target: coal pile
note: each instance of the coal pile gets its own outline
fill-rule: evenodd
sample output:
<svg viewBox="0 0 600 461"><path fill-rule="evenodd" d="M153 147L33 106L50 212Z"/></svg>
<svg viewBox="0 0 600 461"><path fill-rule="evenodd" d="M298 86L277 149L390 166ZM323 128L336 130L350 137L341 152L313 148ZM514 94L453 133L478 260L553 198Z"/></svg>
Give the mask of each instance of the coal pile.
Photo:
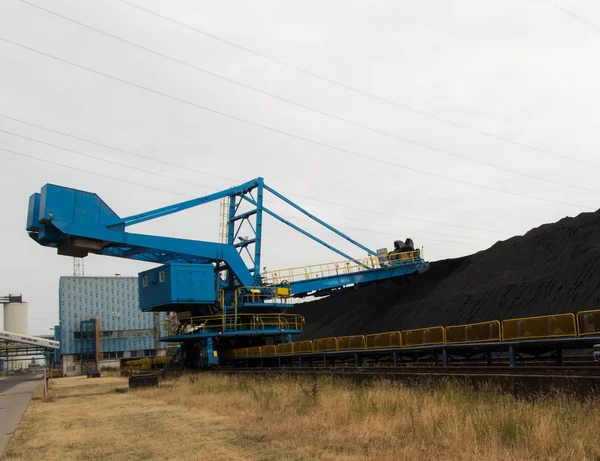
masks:
<svg viewBox="0 0 600 461"><path fill-rule="evenodd" d="M488 249L469 256L433 262L429 271L421 275L411 275L382 283L344 292L312 302L297 305L295 311L307 317L305 331L298 339L373 333L431 326L461 324L490 320L532 316L600 308L600 211L543 225L528 232L524 235L498 242Z"/></svg>

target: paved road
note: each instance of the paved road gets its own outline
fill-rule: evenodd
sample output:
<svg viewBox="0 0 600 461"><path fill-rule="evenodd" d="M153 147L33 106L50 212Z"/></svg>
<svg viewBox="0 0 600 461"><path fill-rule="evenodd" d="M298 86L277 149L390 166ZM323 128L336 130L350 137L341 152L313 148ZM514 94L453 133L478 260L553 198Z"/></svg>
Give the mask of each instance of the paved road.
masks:
<svg viewBox="0 0 600 461"><path fill-rule="evenodd" d="M28 376L15 376L4 379L0 379L0 459L1 459L10 439L20 420L22 415L28 404L35 389L40 382L42 375Z"/></svg>

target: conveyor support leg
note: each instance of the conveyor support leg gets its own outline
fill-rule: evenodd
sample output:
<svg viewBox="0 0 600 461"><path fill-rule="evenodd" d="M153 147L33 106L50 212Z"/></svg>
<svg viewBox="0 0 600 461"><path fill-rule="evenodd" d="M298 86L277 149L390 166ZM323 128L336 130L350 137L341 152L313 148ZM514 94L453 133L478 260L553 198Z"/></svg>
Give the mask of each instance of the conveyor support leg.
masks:
<svg viewBox="0 0 600 461"><path fill-rule="evenodd" d="M516 346L512 345L510 346L509 347L509 355L510 365L511 367L515 367L517 363L516 356L516 352L515 347Z"/></svg>

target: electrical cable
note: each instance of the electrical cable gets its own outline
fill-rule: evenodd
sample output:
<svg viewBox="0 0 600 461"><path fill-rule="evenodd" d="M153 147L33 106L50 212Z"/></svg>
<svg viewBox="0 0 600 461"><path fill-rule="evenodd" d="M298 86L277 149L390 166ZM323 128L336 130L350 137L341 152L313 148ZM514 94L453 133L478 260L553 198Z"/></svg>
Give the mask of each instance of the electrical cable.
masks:
<svg viewBox="0 0 600 461"><path fill-rule="evenodd" d="M195 196L161 188L140 183L88 170L41 158L33 156L20 152L0 147L0 150L11 154L38 161L94 175L128 184L155 190L189 198L195 198ZM469 242L458 242L445 240L433 239L421 236L414 236L423 240L465 245L469 245ZM351 228L350 226L340 225L343 227L373 233L395 235L387 232L373 231L366 229Z"/></svg>
<svg viewBox="0 0 600 461"><path fill-rule="evenodd" d="M540 0L543 2L557 9L567 15L578 21L599 32L600 32L600 28L594 24L584 19L568 10L549 0Z"/></svg>
<svg viewBox="0 0 600 461"><path fill-rule="evenodd" d="M322 142L255 122L211 108L132 82L111 75L73 62L36 49L13 41L1 36L1 41L72 66L104 77L148 92L159 96L213 113L252 126L261 128L265 130L334 150L387 165L399 167L405 170L483 189L529 199L579 208L594 209L593 207L550 199L506 190L483 185L438 174L370 156Z"/></svg>
<svg viewBox="0 0 600 461"><path fill-rule="evenodd" d="M94 27L68 17L25 0L19 0L20 2L56 17L126 44L133 47L219 79L262 95L303 109L362 129L428 150L440 153L469 162L517 175L574 189L600 194L600 190L572 184L544 177L488 162L472 158L468 156L445 149L439 148L433 145L396 134L349 119L288 99L209 70L170 56Z"/></svg>
<svg viewBox="0 0 600 461"><path fill-rule="evenodd" d="M454 121L398 102L352 86L331 78L324 76L271 56L243 45L221 37L141 6L126 0L115 0L122 3L181 27L248 53L298 72L378 101L386 103L417 114L469 131L517 146L568 161L600 169L600 165L571 157L492 133L483 130L472 126ZM591 27L597 28L590 23L588 23Z"/></svg>
<svg viewBox="0 0 600 461"><path fill-rule="evenodd" d="M136 153L113 146L77 136L29 122L0 113L0 117L63 136L80 141L88 143L152 161L169 166L233 182L235 184L239 184L242 180L215 174L203 171L190 166L185 166L173 163ZM362 208L308 196L282 189L280 190L286 194L304 199L335 206L387 216L402 219L463 229L507 235L512 235L516 232L503 231L474 227L465 226L405 216L369 209Z"/></svg>

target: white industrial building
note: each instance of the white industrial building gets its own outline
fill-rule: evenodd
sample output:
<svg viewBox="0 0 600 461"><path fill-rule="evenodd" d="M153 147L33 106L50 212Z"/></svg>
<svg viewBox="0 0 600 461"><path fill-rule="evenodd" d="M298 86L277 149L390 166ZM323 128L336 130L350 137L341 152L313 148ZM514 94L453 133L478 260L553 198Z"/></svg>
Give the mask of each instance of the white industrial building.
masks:
<svg viewBox="0 0 600 461"><path fill-rule="evenodd" d="M24 335L28 335L28 303L22 301L22 295L10 295L0 298L0 302L3 306L3 330L12 333ZM28 368L31 357L23 357L16 360L4 361L3 367L6 367L6 371L10 371L23 370Z"/></svg>

